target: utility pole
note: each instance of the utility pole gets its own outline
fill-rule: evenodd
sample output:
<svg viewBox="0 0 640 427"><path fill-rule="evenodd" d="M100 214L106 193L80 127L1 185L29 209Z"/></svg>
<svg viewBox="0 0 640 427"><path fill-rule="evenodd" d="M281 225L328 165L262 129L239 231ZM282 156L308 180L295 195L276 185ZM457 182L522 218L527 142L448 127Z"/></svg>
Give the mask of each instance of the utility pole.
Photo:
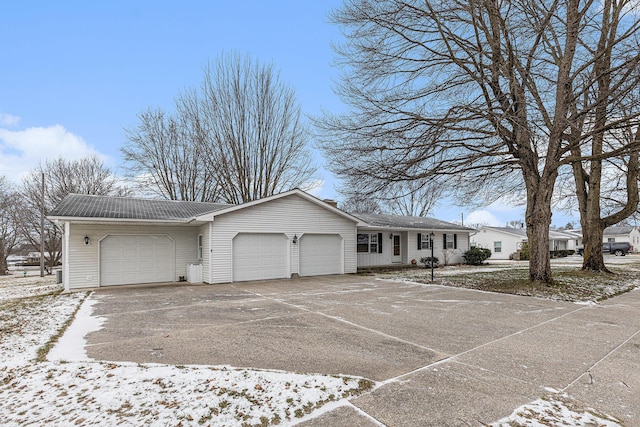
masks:
<svg viewBox="0 0 640 427"><path fill-rule="evenodd" d="M40 277L44 277L44 237L45 239L44 232L44 226L45 204L45 184L44 171L41 174L41 209L40 234L41 238L40 245Z"/></svg>

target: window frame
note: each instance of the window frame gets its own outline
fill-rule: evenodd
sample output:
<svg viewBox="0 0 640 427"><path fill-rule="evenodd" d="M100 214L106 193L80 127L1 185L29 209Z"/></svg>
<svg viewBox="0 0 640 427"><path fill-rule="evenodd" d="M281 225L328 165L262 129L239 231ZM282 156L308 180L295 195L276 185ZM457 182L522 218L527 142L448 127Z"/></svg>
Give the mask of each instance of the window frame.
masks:
<svg viewBox="0 0 640 427"><path fill-rule="evenodd" d="M203 234L199 234L197 237L197 250L198 260L202 260L203 258Z"/></svg>
<svg viewBox="0 0 640 427"><path fill-rule="evenodd" d="M378 249L379 241L378 243L379 238L378 233L370 233L369 238L369 253L378 253Z"/></svg>
<svg viewBox="0 0 640 427"><path fill-rule="evenodd" d="M457 249L456 246L456 237L455 233L445 233L445 241L446 243L444 249Z"/></svg>
<svg viewBox="0 0 640 427"><path fill-rule="evenodd" d="M371 233L357 233L356 238L356 250L357 254L382 254L382 247L383 233L379 232Z"/></svg>
<svg viewBox="0 0 640 427"><path fill-rule="evenodd" d="M502 253L502 241L494 241L493 244L494 253ZM497 245L499 246L496 246Z"/></svg>
<svg viewBox="0 0 640 427"><path fill-rule="evenodd" d="M421 236L421 249L427 249L427 250L431 249L431 246L430 245L432 240L430 234L426 233L422 233Z"/></svg>
<svg viewBox="0 0 640 427"><path fill-rule="evenodd" d="M369 241L370 233L357 233L357 253L369 253ZM363 237L362 238L363 240L361 241L361 236L365 236ZM366 241L364 241L364 237L366 237ZM367 250L362 250L360 249L364 248Z"/></svg>

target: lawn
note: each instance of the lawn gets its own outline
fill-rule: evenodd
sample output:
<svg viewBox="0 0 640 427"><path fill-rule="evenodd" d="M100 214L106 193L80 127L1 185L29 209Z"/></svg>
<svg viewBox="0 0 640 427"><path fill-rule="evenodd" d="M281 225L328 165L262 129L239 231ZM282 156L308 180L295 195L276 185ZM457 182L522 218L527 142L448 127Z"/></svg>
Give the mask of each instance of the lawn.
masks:
<svg viewBox="0 0 640 427"><path fill-rule="evenodd" d="M404 280L409 280L421 283L432 283L448 286L519 295L583 303L595 303L629 291L640 285L640 264L617 265L610 267L613 274L583 272L576 266L558 265L552 267L553 285L547 285L528 281L528 270L525 263L507 265L503 264L491 264L483 266L455 266L436 269L433 283L430 270L424 269L415 269L386 272L385 275Z"/></svg>

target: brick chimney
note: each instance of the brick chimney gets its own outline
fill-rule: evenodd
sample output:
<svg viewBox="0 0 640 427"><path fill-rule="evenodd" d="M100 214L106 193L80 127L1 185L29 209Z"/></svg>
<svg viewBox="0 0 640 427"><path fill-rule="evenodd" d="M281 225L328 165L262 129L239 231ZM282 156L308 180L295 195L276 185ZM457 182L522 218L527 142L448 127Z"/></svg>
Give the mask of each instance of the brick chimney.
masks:
<svg viewBox="0 0 640 427"><path fill-rule="evenodd" d="M336 208L338 208L338 204L337 201L330 199L324 199L323 201L328 204Z"/></svg>

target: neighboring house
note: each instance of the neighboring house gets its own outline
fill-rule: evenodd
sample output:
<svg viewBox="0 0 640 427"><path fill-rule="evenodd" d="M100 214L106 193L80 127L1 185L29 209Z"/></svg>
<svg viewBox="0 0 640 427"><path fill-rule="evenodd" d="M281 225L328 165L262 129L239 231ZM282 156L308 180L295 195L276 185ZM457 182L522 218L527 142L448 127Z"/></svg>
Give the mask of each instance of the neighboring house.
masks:
<svg viewBox="0 0 640 427"><path fill-rule="evenodd" d="M490 249L493 255L488 259L499 260L509 260L512 254L521 249L523 243L528 241L526 229L522 228L502 227L492 227L486 226L480 228L476 233L471 235L471 245ZM549 235L549 251L566 250L575 250L575 236L564 232L550 230Z"/></svg>
<svg viewBox="0 0 640 427"><path fill-rule="evenodd" d="M47 217L63 229L63 281L66 289L142 283L172 282L182 280L210 283L218 283L332 274L355 273L359 265L358 247L364 251L364 234L368 236L366 244L370 255L375 250L377 255L364 265L404 263L430 255L430 250L418 249L417 236L433 231L436 254L442 263L442 245L452 246L450 263L461 262L460 253L468 249L469 229L434 220L416 219L429 222L411 225L416 218L395 224L377 225L368 224L365 219L351 215L300 190L294 190L238 205L69 194Z"/></svg>
<svg viewBox="0 0 640 427"><path fill-rule="evenodd" d="M577 230L573 229L567 229L563 230L563 234L564 233L571 237L571 241L572 249L576 249L581 246L583 245L582 231L578 229Z"/></svg>
<svg viewBox="0 0 640 427"><path fill-rule="evenodd" d="M27 257L18 255L13 255L13 254L8 256L6 260L7 262L7 266L16 266L23 263L27 261Z"/></svg>
<svg viewBox="0 0 640 427"><path fill-rule="evenodd" d="M634 251L637 251L640 246L640 230L635 226L613 226L605 228L603 232L603 242L626 242L630 243ZM582 230L566 230L563 232L574 236L575 248L583 246Z"/></svg>
<svg viewBox="0 0 640 427"><path fill-rule="evenodd" d="M576 250L575 235L565 232L567 231L549 230L549 237L550 241L549 243L551 251L566 250Z"/></svg>
<svg viewBox="0 0 640 427"><path fill-rule="evenodd" d="M26 263L30 265L36 264L40 264L41 254L40 252L29 252L26 258ZM59 252L55 252L53 253L54 257L57 257L58 253ZM48 253L45 253L45 261L46 261Z"/></svg>
<svg viewBox="0 0 640 427"><path fill-rule="evenodd" d="M626 242L630 243L634 250L640 247L640 232L637 227L633 226L613 226L605 228L603 235L603 242Z"/></svg>
<svg viewBox="0 0 640 427"><path fill-rule="evenodd" d="M476 233L471 235L471 246L476 246L492 250L490 259L497 260L508 260L512 254L521 248L523 242L527 242L527 237L526 230L522 228L502 227L493 227L483 226Z"/></svg>
<svg viewBox="0 0 640 427"><path fill-rule="evenodd" d="M357 248L357 259L358 267L379 266L398 264L409 264L415 259L418 263L421 257L431 257L431 241L433 242L434 256L438 258L441 265L445 263L445 257L448 264L455 264L463 262L462 254L469 249L469 235L473 229L431 218L374 214L366 214L356 213L353 215L362 220L363 224L358 225Z"/></svg>

